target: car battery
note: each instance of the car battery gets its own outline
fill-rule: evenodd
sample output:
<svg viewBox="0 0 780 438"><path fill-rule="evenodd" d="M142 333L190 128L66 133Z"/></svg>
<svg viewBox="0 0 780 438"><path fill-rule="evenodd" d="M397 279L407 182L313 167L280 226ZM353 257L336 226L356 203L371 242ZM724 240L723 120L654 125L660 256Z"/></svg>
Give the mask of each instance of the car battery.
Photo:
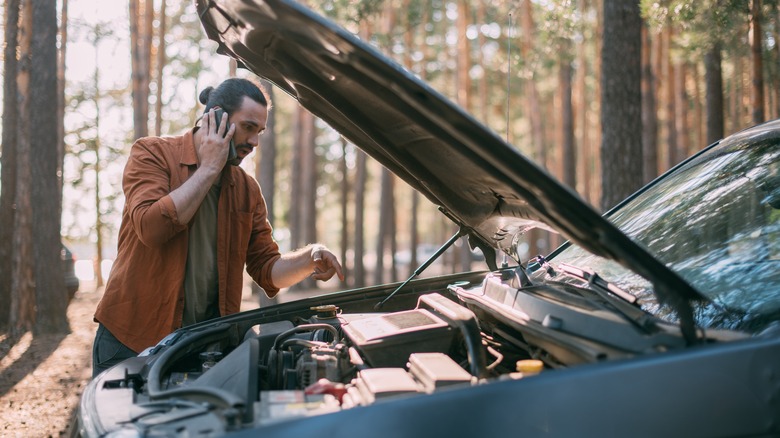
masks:
<svg viewBox="0 0 780 438"><path fill-rule="evenodd" d="M414 353L429 352L448 353L451 347L456 333L445 321L426 309L415 309L406 311L385 314L349 321L342 325L343 332L371 367L395 367L402 368L406 366L409 356Z"/></svg>

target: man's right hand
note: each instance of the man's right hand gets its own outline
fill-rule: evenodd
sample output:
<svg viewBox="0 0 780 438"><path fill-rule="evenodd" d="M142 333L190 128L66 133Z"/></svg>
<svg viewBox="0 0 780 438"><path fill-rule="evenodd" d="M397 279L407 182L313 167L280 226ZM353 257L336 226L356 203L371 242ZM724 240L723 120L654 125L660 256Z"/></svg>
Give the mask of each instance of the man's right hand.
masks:
<svg viewBox="0 0 780 438"><path fill-rule="evenodd" d="M227 161L229 146L230 141L235 131L235 126L228 127L228 119L227 114L223 111L221 120L216 120L216 108L213 108L203 115L201 127L203 132L198 150L199 167L206 167L213 171L219 172L225 165Z"/></svg>
<svg viewBox="0 0 780 438"><path fill-rule="evenodd" d="M226 115L220 121L216 120L214 108L205 114L202 119L201 129L197 133L199 137L195 146L199 162L197 170L185 183L170 193L171 198L177 211L177 216L180 223L188 223L194 216L212 185L217 181L226 165L230 140L235 130L235 126L227 128L228 123Z"/></svg>

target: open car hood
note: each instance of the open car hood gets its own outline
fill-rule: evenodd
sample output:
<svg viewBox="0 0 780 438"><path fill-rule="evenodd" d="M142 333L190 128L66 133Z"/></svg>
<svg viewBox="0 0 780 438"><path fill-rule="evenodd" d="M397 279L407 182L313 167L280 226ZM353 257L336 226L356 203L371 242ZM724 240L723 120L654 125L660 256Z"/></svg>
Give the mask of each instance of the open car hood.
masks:
<svg viewBox="0 0 780 438"><path fill-rule="evenodd" d="M479 246L491 262L491 250L501 250L517 259L513 247L519 235L533 227L541 227L555 231L597 255L617 261L652 282L659 300L673 306L684 323L690 313L689 300L702 298L693 288L533 162L455 104L354 35L295 2L284 0L195 0L207 36L219 44L218 52L236 59L239 64L282 89L360 148L433 202L469 236L471 244Z"/></svg>

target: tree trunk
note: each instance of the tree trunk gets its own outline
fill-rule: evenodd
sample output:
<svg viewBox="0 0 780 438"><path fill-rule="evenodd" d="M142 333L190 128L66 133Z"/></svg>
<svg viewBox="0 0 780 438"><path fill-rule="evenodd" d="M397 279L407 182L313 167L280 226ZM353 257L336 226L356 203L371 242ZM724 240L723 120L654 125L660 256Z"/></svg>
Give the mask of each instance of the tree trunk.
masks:
<svg viewBox="0 0 780 438"><path fill-rule="evenodd" d="M752 73L752 122L755 124L761 123L765 121L765 114L764 107L765 103L764 92L764 81L762 43L763 36L761 23L762 15L761 9L762 5L762 0L752 0L751 5L751 18L750 22L751 28Z"/></svg>
<svg viewBox="0 0 780 438"><path fill-rule="evenodd" d="M342 269L346 279L349 276L348 261L347 262L349 243L349 216L348 212L350 187L348 165L347 161L348 145L347 141L343 137L340 139L341 145L341 156L339 160L339 172L341 176L340 189L341 224L340 235L340 258L342 265Z"/></svg>
<svg viewBox="0 0 780 438"><path fill-rule="evenodd" d="M695 134L695 138L690 141L688 150L686 156L691 154L705 146L705 129L703 113L701 86L701 76L698 63L691 66L690 72L692 73L693 95L691 99L693 108L692 117L692 130Z"/></svg>
<svg viewBox="0 0 780 438"><path fill-rule="evenodd" d="M62 203L62 173L64 161L65 148L64 137L65 136L64 123L65 90L66 52L68 36L68 0L61 0L61 14L59 36L60 34L60 47L58 52L57 63L57 136L58 158L57 162L58 188L60 199L60 208ZM61 216L61 212L57 216Z"/></svg>
<svg viewBox="0 0 780 438"><path fill-rule="evenodd" d="M149 65L150 55L147 49L150 37L145 34L149 28L148 24L148 15L142 15L142 5L151 6L151 0L144 2L140 0L129 0L129 7L130 36L131 44L131 72L132 92L134 135L135 139L148 136L148 121Z"/></svg>
<svg viewBox="0 0 780 438"><path fill-rule="evenodd" d="M527 109L529 118L531 123L531 134L535 158L538 164L542 167L546 167L546 152L544 142L544 129L537 85L532 71L525 82L526 88ZM536 32L533 16L532 3L530 0L522 0L520 7L522 33L521 44L521 55L523 59L528 60L531 58L535 42L533 37Z"/></svg>
<svg viewBox="0 0 780 438"><path fill-rule="evenodd" d="M588 91L587 85L588 65L586 54L586 39L584 38L577 44L577 64L574 95L576 99L575 110L577 114L577 120L575 124L579 133L578 142L581 151L578 158L579 191L584 199L594 205L594 200L591 188L592 174L591 170L592 154L590 136L590 101L587 97ZM578 10L583 17L589 8L587 0L578 0Z"/></svg>
<svg viewBox="0 0 780 438"><path fill-rule="evenodd" d="M562 144L562 164L563 182L575 191L577 183L577 157L574 136L574 121L572 101L572 67L571 63L568 59L564 59L559 65L559 84L561 104L561 114L563 139Z"/></svg>
<svg viewBox="0 0 780 438"><path fill-rule="evenodd" d="M315 117L301 106L300 110L302 133L303 133L301 170L302 196L300 200L302 204L300 223L303 229L302 241L302 245L317 242L316 223L316 198L317 190L315 141L316 137ZM312 278L307 278L298 285L302 288L316 288L316 282Z"/></svg>
<svg viewBox="0 0 780 438"><path fill-rule="evenodd" d="M367 176L367 155L361 150L356 150L357 155L355 183L355 218L354 227L355 231L354 250L354 282L353 287L357 288L365 286L365 279L364 256L365 248L364 225L365 199L365 192Z"/></svg>
<svg viewBox="0 0 780 438"><path fill-rule="evenodd" d="M303 148L303 126L301 116L302 108L297 106L294 111L292 119L291 128L293 135L291 150L290 177L290 200L288 216L288 224L290 231L290 249L295 249L303 246L303 223L302 219L303 199L302 174Z"/></svg>
<svg viewBox="0 0 780 438"><path fill-rule="evenodd" d="M94 147L95 162L94 166L95 178L94 198L96 215L95 220L96 249L94 263L94 269L96 281L96 286L99 288L103 287L104 283L101 262L103 258L103 226L101 208L101 195L100 188L101 166L101 158L100 151L101 147L100 134L100 102L101 98L100 89L100 64L97 51L95 52L95 68L93 80L93 85L95 90L94 103L96 109L95 120L95 127L96 135L93 143ZM95 38L95 46L98 46L100 38L100 25L96 25Z"/></svg>
<svg viewBox="0 0 780 438"><path fill-rule="evenodd" d="M35 333L68 333L69 327L66 311L69 302L64 282L61 259L60 222L60 191L57 173L58 169L59 149L56 129L38 129L42 127L57 127L57 106L50 103L57 102L57 10L55 2L33 2L33 34L31 50L32 59L30 73L30 84L36 84L29 89L30 105L28 109L30 132L31 174L33 182L31 192L35 295L36 308Z"/></svg>
<svg viewBox="0 0 780 438"><path fill-rule="evenodd" d="M655 78L652 66L652 45L648 27L643 24L642 29L642 136L643 162L643 176L644 182L649 182L657 176L658 162L658 123L656 107Z"/></svg>
<svg viewBox="0 0 780 438"><path fill-rule="evenodd" d="M392 174L384 167L381 168L381 177L379 222L377 234L376 253L376 263L374 273L374 284L381 284L385 282L385 267L384 260L386 243L389 238L391 216L393 215L392 208Z"/></svg>
<svg viewBox="0 0 780 438"><path fill-rule="evenodd" d="M689 145L688 103L688 97L686 87L686 72L687 68L685 62L679 62L675 65L674 72L674 79L676 92L675 97L675 106L676 110L675 123L675 128L678 134L678 140L677 147L669 152L674 152L670 163L670 167L674 166L685 158Z"/></svg>
<svg viewBox="0 0 780 438"><path fill-rule="evenodd" d="M667 138L665 156L664 170L671 168L675 163L676 150L678 149L677 127L675 119L677 115L675 88L675 63L672 58L672 51L671 49L673 37L673 30L669 27L665 33L665 55L666 69L665 88L666 94L665 98L666 102L666 116Z"/></svg>
<svg viewBox="0 0 780 438"><path fill-rule="evenodd" d="M602 130L601 109L603 105L602 98L602 69L601 54L603 50L604 30L604 0L595 0L596 18L596 35L594 39L595 49L595 54L597 61L594 65L595 88L594 97L596 104L598 118L594 125L593 135L592 168L592 202L594 206L601 206L601 200L602 196L601 189L602 185L601 181L602 171L601 154L600 150L602 142Z"/></svg>
<svg viewBox="0 0 780 438"><path fill-rule="evenodd" d="M706 143L710 144L724 137L724 106L723 83L721 61L721 49L719 43L706 52L704 59L705 67L706 132Z"/></svg>
<svg viewBox="0 0 780 438"><path fill-rule="evenodd" d="M780 39L780 29L778 28L780 25L780 3L776 3L774 10L774 30L773 35L775 42L773 49L773 53L775 54L774 67L774 74L772 80L772 87L776 97L775 99L774 112L773 118L780 117L780 47L777 43Z"/></svg>
<svg viewBox="0 0 780 438"><path fill-rule="evenodd" d="M630 1L604 0L604 30L602 60L602 148L601 152L602 168L602 209L609 209L637 189L642 183L642 160L637 158L642 156L641 141L641 19L638 2Z"/></svg>
<svg viewBox="0 0 780 438"><path fill-rule="evenodd" d="M8 329L11 318L10 310L12 302L13 263L8 263L12 258L14 244L15 200L17 173L19 111L9 109L18 108L17 70L19 66L16 51L18 46L20 6L20 0L7 0L5 4L4 47L3 104L4 110L2 118L2 152L0 156L0 230L0 260L5 261L0 264L0 303L10 303L4 311L0 312L0 332Z"/></svg>
<svg viewBox="0 0 780 438"><path fill-rule="evenodd" d="M19 38L19 61L17 75L19 119L17 127L17 176L15 196L15 205L16 211L12 237L14 246L12 253L12 277L9 326L12 337L33 329L35 320L35 311L34 250L32 239L32 203L31 184L32 186L30 123L30 115L33 110L30 93L32 58L32 39L34 34L32 2L27 2L22 5Z"/></svg>
<svg viewBox="0 0 780 438"><path fill-rule="evenodd" d="M272 226L275 222L275 199L276 165L277 145L276 110L271 110L268 114L265 131L261 137L259 149L256 155L256 178L259 183L266 204L268 219ZM260 307L265 307L278 303L277 297L269 298L263 290L255 283L253 283L253 292L257 293ZM272 84L266 80L261 82L265 89L270 102L274 101L274 92Z"/></svg>
<svg viewBox="0 0 780 438"><path fill-rule="evenodd" d="M166 46L165 39L167 27L166 0L161 0L160 4L159 19L159 25L157 43L156 72L156 82L155 119L155 135L158 136L162 135L162 115L163 105L162 101L163 89L163 78L164 68L167 61L166 56Z"/></svg>

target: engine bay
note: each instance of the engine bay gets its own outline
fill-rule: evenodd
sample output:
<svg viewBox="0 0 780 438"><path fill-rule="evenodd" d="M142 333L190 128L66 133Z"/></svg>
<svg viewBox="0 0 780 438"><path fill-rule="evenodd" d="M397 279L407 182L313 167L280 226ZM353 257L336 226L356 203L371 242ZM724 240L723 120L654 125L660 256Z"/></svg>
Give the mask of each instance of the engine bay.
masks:
<svg viewBox="0 0 780 438"><path fill-rule="evenodd" d="M228 431L265 426L288 420L353 409L395 399L420 396L507 380L520 380L536 374L580 364L611 360L681 347L685 344L672 326L659 325L651 333L586 299L573 299L565 289L523 284L512 269L441 283L425 285L395 297L389 310L379 313L374 306L378 297L386 296L387 290L354 293L333 304L325 297L293 304L286 313L273 308L204 323L174 332L148 352L127 362L121 374L117 369L104 375L96 404L108 414L116 411L110 406L123 404L119 389L132 398L133 409L121 422L140 430L166 433L179 428Z"/></svg>
<svg viewBox="0 0 780 438"><path fill-rule="evenodd" d="M240 344L229 351L223 351L221 342L211 344L207 349L196 354L197 348L174 362L160 384L161 393L180 389L219 388L246 400L242 422L261 425L303 416L319 414L368 405L391 398L431 393L464 385L475 385L488 378L521 378L524 374L517 371L516 361L523 359L537 362L536 371L526 370L525 375L536 372L544 365L514 347L508 354L498 351L508 349L481 330L474 312L435 292L419 296L417 307L409 310L378 313L342 313L336 305L317 306L311 309L315 314L304 321L279 321L254 325L244 335Z"/></svg>

